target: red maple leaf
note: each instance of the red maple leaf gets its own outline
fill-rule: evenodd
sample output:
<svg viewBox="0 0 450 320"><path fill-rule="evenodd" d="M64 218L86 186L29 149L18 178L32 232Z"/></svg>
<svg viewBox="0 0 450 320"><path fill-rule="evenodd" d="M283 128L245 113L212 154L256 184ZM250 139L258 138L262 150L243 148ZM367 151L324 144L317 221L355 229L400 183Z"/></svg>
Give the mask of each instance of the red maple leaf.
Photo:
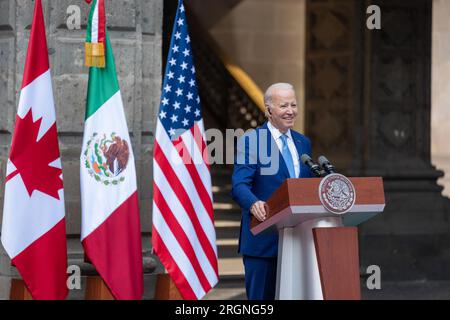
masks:
<svg viewBox="0 0 450 320"><path fill-rule="evenodd" d="M16 117L16 124L10 154L10 161L13 163L17 170L13 172L7 177L7 181L19 173L31 198L31 196L34 190L38 190L46 194L59 200L58 190L63 189L63 182L60 177L62 173L62 169L49 166L50 163L60 158L56 126L55 122L46 133L37 141L38 134L42 118L33 123L32 110L30 107L30 110L24 118Z"/></svg>

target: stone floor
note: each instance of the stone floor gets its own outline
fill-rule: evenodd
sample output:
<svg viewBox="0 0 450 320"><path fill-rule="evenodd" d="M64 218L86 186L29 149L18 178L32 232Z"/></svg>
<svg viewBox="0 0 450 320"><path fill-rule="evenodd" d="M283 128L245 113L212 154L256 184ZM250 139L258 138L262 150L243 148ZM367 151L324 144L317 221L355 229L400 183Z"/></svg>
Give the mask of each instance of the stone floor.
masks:
<svg viewBox="0 0 450 320"><path fill-rule="evenodd" d="M420 281L398 282L386 281L382 283L380 290L369 290L365 287L365 283L362 279L362 287L361 291L363 300L450 300L450 281ZM204 298L206 300L246 300L246 296L243 276L228 276L223 278ZM155 277L145 277L145 292L143 298L145 300L152 300L154 295ZM71 290L68 299L79 300L83 299L85 284L82 279L82 290Z"/></svg>
<svg viewBox="0 0 450 320"><path fill-rule="evenodd" d="M204 298L204 300L246 300L246 294L245 290L244 279L230 280L219 282L219 284L207 294Z"/></svg>
<svg viewBox="0 0 450 320"><path fill-rule="evenodd" d="M369 290L366 288L362 288L362 296L364 300L450 300L450 281L415 281L413 282L388 282L382 283L382 288L379 290Z"/></svg>
<svg viewBox="0 0 450 320"><path fill-rule="evenodd" d="M381 290L369 290L363 286L362 290L362 299L365 300L450 300L450 281L415 281L413 282L383 282ZM205 296L204 300L245 300L246 298L245 289L243 280L237 279L236 280L226 281L220 283Z"/></svg>

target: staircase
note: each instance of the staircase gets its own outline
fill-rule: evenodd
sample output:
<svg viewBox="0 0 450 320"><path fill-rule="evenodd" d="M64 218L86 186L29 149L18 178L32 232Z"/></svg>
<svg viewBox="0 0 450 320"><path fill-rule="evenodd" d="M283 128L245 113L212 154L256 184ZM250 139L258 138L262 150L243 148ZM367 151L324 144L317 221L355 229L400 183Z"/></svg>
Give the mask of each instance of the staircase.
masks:
<svg viewBox="0 0 450 320"><path fill-rule="evenodd" d="M212 174L214 210L216 233L219 262L219 272L220 280L234 280L243 279L243 268L242 259L238 252L238 242L240 226L241 214L239 206L231 199L231 180L232 168L227 166L214 165L211 170Z"/></svg>
<svg viewBox="0 0 450 320"><path fill-rule="evenodd" d="M238 252L238 243L240 227L241 211L237 204L231 199L231 184L232 166L220 165L212 165L211 169L213 189L214 210L216 237L216 242L218 251L219 277L219 283L202 299L207 300L246 300L243 263L241 255Z"/></svg>

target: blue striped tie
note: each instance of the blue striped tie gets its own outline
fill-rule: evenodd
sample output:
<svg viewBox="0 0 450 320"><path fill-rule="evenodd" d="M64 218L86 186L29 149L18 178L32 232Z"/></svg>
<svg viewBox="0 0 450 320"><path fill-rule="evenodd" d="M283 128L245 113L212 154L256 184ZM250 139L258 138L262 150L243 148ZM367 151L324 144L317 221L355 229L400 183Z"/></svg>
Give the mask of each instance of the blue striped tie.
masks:
<svg viewBox="0 0 450 320"><path fill-rule="evenodd" d="M282 155L283 157L289 172L291 178L295 178L295 172L292 155L289 149L287 142L288 136L284 134L283 133L280 137L282 141Z"/></svg>

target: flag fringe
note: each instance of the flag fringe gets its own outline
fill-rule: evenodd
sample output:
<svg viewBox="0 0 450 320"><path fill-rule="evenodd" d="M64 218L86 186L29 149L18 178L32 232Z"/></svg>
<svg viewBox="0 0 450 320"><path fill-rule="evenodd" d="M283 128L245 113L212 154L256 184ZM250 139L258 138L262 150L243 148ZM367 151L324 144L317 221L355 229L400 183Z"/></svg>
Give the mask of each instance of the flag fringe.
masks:
<svg viewBox="0 0 450 320"><path fill-rule="evenodd" d="M96 43L92 43L86 42L85 45L85 65L88 67L92 67L105 68L105 48L103 43L102 42Z"/></svg>

